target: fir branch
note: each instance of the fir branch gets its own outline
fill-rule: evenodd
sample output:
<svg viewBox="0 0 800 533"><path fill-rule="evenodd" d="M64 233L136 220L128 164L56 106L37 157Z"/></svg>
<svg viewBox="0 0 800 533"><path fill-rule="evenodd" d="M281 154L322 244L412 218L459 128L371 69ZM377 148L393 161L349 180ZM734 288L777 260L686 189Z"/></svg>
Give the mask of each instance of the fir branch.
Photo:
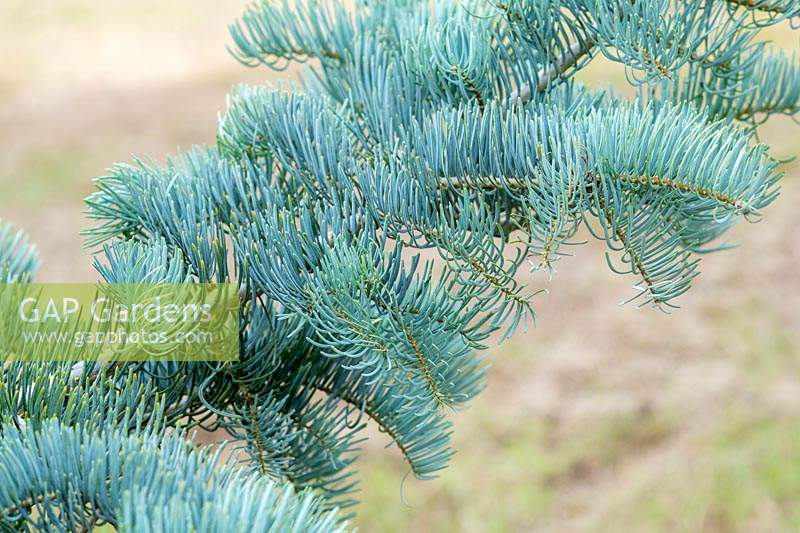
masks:
<svg viewBox="0 0 800 533"><path fill-rule="evenodd" d="M213 148L194 149L161 165L139 162L113 167L86 205L99 226L87 233L90 245L106 244L97 269L106 280L159 282L234 281L242 288L241 360L224 366L147 363L129 369L131 374L81 372L70 398L90 398L110 416L76 417L74 401L34 380L38 401L0 394L0 411L8 426L40 426L47 409L85 435L104 435L119 422L134 436L144 435L152 422L224 429L243 447L251 474L220 473L248 501L233 501L230 491L213 493L234 512L250 518L257 494L230 480L243 476L266 495L264 476L319 490L325 502L292 493L262 502L265 510L289 509L276 524L310 501L304 520L336 527L322 510L349 504L355 484L350 466L357 456L362 413L391 437L417 478L432 479L452 456L447 408L464 405L481 390L486 370L480 353L490 335L503 326L508 337L534 313L516 270L536 252L548 268L581 224L607 244L609 269L642 279L633 301L671 308L697 275L698 253L741 218L759 214L778 196L778 165L748 132L718 118L754 121L755 114L795 113L800 89L796 60L763 51L754 37L760 28L795 15L798 10L783 0L715 2L545 0L491 5L478 2L367 2L355 12L332 0L257 3L231 30L237 59L282 70L288 63L312 60L310 72L292 92L240 87L230 99ZM635 103L581 85L570 76L598 52L621 64L647 97ZM157 486L123 506L123 519L135 521L141 509L164 508L189 524L207 504L202 492L188 502L176 502ZM14 252L0 255L15 279L34 267L27 246L11 246ZM119 507L104 502L81 511L91 521ZM100 390L113 382L120 395L100 398L88 393L89 381ZM427 262L403 252L407 247L436 249ZM137 406L137 419L120 416L121 398ZM133 402L143 390L158 396L163 414L148 401ZM49 505L26 494L20 502ZM69 496L82 502L88 493L80 491ZM0 244L16 242L0 231ZM169 489L168 478L153 476Z"/></svg>
<svg viewBox="0 0 800 533"><path fill-rule="evenodd" d="M345 526L337 524L334 513L323 511L318 499L309 494L295 494L290 488L244 475L228 466L218 471L218 459L207 450L196 450L179 434L167 437L143 434L137 437L129 437L111 427L102 433L84 432L48 420L37 430L4 429L0 459L3 493L0 497L0 508L4 510L1 520L5 526L25 521L25 529L76 528L99 517L119 529L140 530L146 526L160 531L173 524L210 531L225 531L268 527L281 530L303 527L306 531L343 531ZM40 507L38 514L24 509ZM74 506L76 502L81 505L79 514Z"/></svg>

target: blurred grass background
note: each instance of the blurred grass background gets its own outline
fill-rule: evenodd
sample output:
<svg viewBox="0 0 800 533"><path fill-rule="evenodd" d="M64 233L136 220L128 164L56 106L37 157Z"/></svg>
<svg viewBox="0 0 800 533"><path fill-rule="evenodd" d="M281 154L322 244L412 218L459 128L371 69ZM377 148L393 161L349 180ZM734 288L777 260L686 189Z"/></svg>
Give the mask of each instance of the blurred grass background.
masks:
<svg viewBox="0 0 800 533"><path fill-rule="evenodd" d="M489 350L492 366L487 389L467 411L454 414L457 454L440 479L430 482L403 479L407 469L380 434L368 444L359 468L363 483L357 522L363 531L609 531L764 532L800 530L800 226L796 221L800 164L789 163L782 195L761 223L740 225L729 236L740 248L704 258L700 280L672 316L615 305L629 294L632 280L609 273L598 242L575 248L573 258L564 258L552 283L540 274L529 276L532 288L548 287L550 294L537 297L538 322L529 331ZM244 8L242 0L183 0L43 1L2 0L0 12L0 217L26 229L40 245L44 261L43 281L76 281L96 279L78 233L86 226L81 199L92 191L91 179L115 161L130 161L132 154L160 159L182 147L214 141L217 112L224 109L225 95L236 82L258 83L277 78L273 72L241 68L226 52L226 27ZM800 126L780 117L760 130L778 158L800 154ZM581 75L586 81L625 86L621 68L598 60ZM769 35L779 46L798 51L798 37L783 26Z"/></svg>

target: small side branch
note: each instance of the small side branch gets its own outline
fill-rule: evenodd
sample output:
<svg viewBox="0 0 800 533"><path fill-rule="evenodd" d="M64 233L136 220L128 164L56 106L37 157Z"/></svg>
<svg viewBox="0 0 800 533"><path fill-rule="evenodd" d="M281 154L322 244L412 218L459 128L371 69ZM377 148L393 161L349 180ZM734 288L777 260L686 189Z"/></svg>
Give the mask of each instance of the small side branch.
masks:
<svg viewBox="0 0 800 533"><path fill-rule="evenodd" d="M764 0L728 0L730 3L750 9L758 10L770 13L783 14L787 12L787 7L776 3L770 3Z"/></svg>
<svg viewBox="0 0 800 533"><path fill-rule="evenodd" d="M349 405L366 414L390 437L410 466L415 475L419 477L423 475L408 449L402 442L402 436L395 426L390 423L379 411L371 400L364 401L347 392L335 390L329 385L318 384L314 387L319 391L336 398Z"/></svg>
<svg viewBox="0 0 800 533"><path fill-rule="evenodd" d="M577 41L571 44L569 49L564 51L545 67L539 70L537 74L537 80L536 91L541 93L545 91L550 85L552 81L564 74L567 70L577 64L580 59L591 51L595 43L595 38L591 35L587 35L585 39ZM529 82L523 84L520 88L512 92L505 103L505 107L507 107L530 100L532 94L531 89L531 85Z"/></svg>
<svg viewBox="0 0 800 533"><path fill-rule="evenodd" d="M675 179L653 175L635 175L621 174L609 178L624 184L645 185L668 188L679 192L692 194L704 199L715 200L725 207L740 210L746 207L744 200L733 197L709 187L688 183ZM475 181L468 183L459 182L452 178L440 178L439 187L443 189L450 187L459 190L467 189L498 190L504 187L514 191L537 187L539 183L515 178L506 179L504 183L495 183L488 180L484 182ZM590 179L599 183L601 175L589 174Z"/></svg>

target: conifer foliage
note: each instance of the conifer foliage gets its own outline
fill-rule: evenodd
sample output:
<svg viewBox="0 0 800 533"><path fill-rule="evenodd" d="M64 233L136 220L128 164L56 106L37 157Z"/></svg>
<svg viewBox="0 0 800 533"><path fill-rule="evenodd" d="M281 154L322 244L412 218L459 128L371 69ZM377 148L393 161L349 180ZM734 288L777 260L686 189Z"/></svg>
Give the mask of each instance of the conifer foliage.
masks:
<svg viewBox="0 0 800 533"><path fill-rule="evenodd" d="M739 219L756 220L777 195L778 163L755 137L756 126L773 115L800 111L800 62L758 38L763 27L799 22L800 4L792 0L546 0L466 1L357 0L354 7L332 0L273 0L251 6L231 28L233 56L246 65L281 70L294 63L307 63L302 81L282 87L238 87L229 98L214 146L193 148L160 166L143 160L112 166L87 201L89 217L96 222L86 241L98 250L96 267L106 282L235 283L241 288L241 347L238 362L109 364L7 363L0 386L0 518L7 529L84 530L105 522L127 531L327 531L344 528L358 486L354 468L367 423L378 425L420 479L434 478L452 460L450 411L465 405L483 386L486 346L526 325L533 318L532 289L519 282L518 270L532 267L550 274L581 226L606 244L609 268L634 280L630 303L670 311L698 273L699 255L718 248L721 235ZM640 95L634 102L577 82L573 75L600 55L621 65ZM0 227L0 281L29 280L37 267L36 253L22 236ZM185 437L196 429L228 432L237 465L187 444Z"/></svg>

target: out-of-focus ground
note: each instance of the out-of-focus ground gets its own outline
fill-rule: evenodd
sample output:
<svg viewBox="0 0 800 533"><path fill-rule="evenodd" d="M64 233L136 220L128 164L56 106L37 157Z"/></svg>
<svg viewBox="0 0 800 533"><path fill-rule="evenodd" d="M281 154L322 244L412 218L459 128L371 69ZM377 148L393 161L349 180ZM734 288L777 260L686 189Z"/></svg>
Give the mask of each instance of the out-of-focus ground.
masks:
<svg viewBox="0 0 800 533"><path fill-rule="evenodd" d="M632 281L609 272L599 243L575 247L574 257L562 259L552 283L542 274L529 276L532 287L548 287L550 294L537 297L538 322L528 332L490 350L491 370L487 390L464 412L455 414L455 441L459 452L439 480L423 482L410 479L400 488L406 468L395 452L370 443L358 468L364 481L357 521L363 531L718 531L767 532L800 530L800 228L796 216L800 198L800 164L787 164L783 193L760 224L739 226L727 236L741 247L704 258L701 277L673 315L615 305L630 294ZM133 153L160 159L178 148L213 141L217 117L229 89L238 82L259 83L277 76L269 71L242 68L225 52L226 26L244 8L241 0L115 0L111 2L76 0L30 2L2 0L0 16L0 217L26 229L40 245L44 262L42 281L93 280L90 253L82 250L79 231L86 226L81 199L92 191L91 179L115 161L129 161ZM800 153L800 127L781 117L760 130L779 158ZM588 80L621 83L622 70L601 62L582 75ZM781 46L798 51L798 38L784 28L770 34Z"/></svg>

